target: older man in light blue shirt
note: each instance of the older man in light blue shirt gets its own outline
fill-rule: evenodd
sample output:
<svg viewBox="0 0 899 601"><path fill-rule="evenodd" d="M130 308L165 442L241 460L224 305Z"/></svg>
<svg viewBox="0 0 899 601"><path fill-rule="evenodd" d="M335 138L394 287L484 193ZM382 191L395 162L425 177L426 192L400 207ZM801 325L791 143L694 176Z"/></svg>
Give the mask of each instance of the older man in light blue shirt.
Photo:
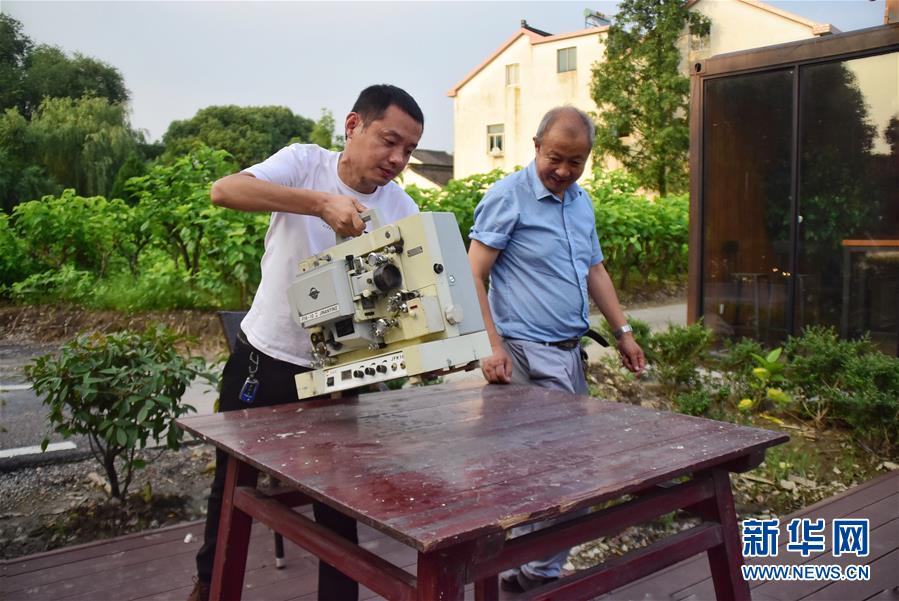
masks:
<svg viewBox="0 0 899 601"><path fill-rule="evenodd" d="M500 180L488 191L475 210L469 257L493 354L480 364L486 380L496 383L525 383L582 394L588 393L579 345L580 338L589 328L589 301L590 297L608 320L616 337L623 364L639 375L645 366L645 358L624 318L613 284L604 267L591 200L576 182L582 173L593 144L594 126L586 113L572 107L559 107L546 113L534 137L536 159L524 169ZM559 577L568 552L564 551L544 560L534 561L502 575L504 589L525 590ZM484 282L490 277L489 298Z"/></svg>

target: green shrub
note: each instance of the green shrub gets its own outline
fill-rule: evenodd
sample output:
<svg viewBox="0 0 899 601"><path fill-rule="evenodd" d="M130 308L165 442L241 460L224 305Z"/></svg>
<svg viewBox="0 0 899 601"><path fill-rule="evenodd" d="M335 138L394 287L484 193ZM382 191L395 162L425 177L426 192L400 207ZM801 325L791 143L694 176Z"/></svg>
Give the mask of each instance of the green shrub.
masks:
<svg viewBox="0 0 899 601"><path fill-rule="evenodd" d="M712 403L712 398L708 391L701 387L691 391L678 393L674 398L674 406L677 411L688 415L699 416L707 414L711 407Z"/></svg>
<svg viewBox="0 0 899 601"><path fill-rule="evenodd" d="M0 294L7 295L12 284L27 276L30 272L25 252L24 243L14 232L11 227L9 215L0 210Z"/></svg>
<svg viewBox="0 0 899 601"><path fill-rule="evenodd" d="M66 302L81 305L89 305L95 292L96 278L92 272L77 269L71 265L63 265L57 269L49 270L33 274L20 281L13 284L10 288L10 297L16 301L28 304L51 304L59 302Z"/></svg>
<svg viewBox="0 0 899 601"><path fill-rule="evenodd" d="M642 286L658 286L671 282L681 282L686 277L689 203L687 194L651 199L637 193L637 181L624 171L604 171L596 169L591 180L583 184L593 201L598 234L607 266L617 279L616 285L621 290L630 290Z"/></svg>
<svg viewBox="0 0 899 601"><path fill-rule="evenodd" d="M899 358L888 356L879 351L851 356L847 359L841 377L841 389L845 392L844 396L832 398L832 416L843 421L851 427L856 435L879 448L893 448L899 444Z"/></svg>
<svg viewBox="0 0 899 601"><path fill-rule="evenodd" d="M837 386L850 358L877 352L876 346L866 337L856 340L841 340L834 328L825 326L811 326L804 329L799 337L789 337L784 347L785 353L790 361L789 378L794 385L803 388L808 395L814 395L829 387Z"/></svg>
<svg viewBox="0 0 899 601"><path fill-rule="evenodd" d="M788 337L781 356L779 348L766 354L756 342L745 339L727 347L727 352L718 363L733 387L738 407L745 411L765 408L798 410L801 416L811 418L818 425L828 422L849 427L856 438L880 451L889 452L899 447L899 358L882 354L867 336L856 340L841 340L832 327L814 326L805 329L800 336Z"/></svg>
<svg viewBox="0 0 899 601"><path fill-rule="evenodd" d="M83 197L76 194L74 190L68 189L57 197L47 196L42 199L18 204L14 210L9 224L29 260L33 262L37 273L69 266L77 270L92 272L96 277L101 277L119 257L122 234L121 222L126 219L129 208L120 200L109 201L101 196Z"/></svg>
<svg viewBox="0 0 899 601"><path fill-rule="evenodd" d="M734 379L746 378L750 376L752 370L755 366L753 359L753 355L764 355L764 349L758 341L747 338L741 338L739 341L725 340L724 352L717 362L719 368L724 372L736 376Z"/></svg>
<svg viewBox="0 0 899 601"><path fill-rule="evenodd" d="M652 365L660 382L672 390L684 385L689 385L698 381L698 366L706 360L708 350L713 340L713 331L698 322L688 326L669 325L666 330L652 335L645 350L648 362Z"/></svg>
<svg viewBox="0 0 899 601"><path fill-rule="evenodd" d="M83 335L63 346L57 355L42 355L26 368L26 374L49 411L48 419L53 431L67 438L76 434L87 436L94 456L106 472L113 496L124 500L135 469L143 465L135 457L136 450L147 446L149 440L159 441L164 434L168 448L178 448L183 433L172 421L195 408L180 401L190 381L199 376L213 383L217 379L208 369L203 358L183 358L175 351L175 345L184 341L177 333L160 326L139 334L127 331L108 334ZM45 438L42 446L45 450L50 438Z"/></svg>

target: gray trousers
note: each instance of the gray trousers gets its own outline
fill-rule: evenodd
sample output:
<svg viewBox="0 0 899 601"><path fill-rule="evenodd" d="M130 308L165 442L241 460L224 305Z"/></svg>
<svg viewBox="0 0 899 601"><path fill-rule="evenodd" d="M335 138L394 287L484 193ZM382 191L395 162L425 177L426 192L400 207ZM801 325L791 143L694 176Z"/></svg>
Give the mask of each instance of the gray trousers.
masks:
<svg viewBox="0 0 899 601"><path fill-rule="evenodd" d="M513 364L512 384L527 384L579 394L588 394L588 387L586 381L579 347L567 350L534 342L510 339L504 339L504 346ZM544 559L531 561L519 568L527 577L558 578L569 553L567 549ZM555 524L560 520L549 520L543 522L517 527L512 530L511 536L519 536ZM585 510L570 517L586 514ZM503 572L504 577L510 572Z"/></svg>

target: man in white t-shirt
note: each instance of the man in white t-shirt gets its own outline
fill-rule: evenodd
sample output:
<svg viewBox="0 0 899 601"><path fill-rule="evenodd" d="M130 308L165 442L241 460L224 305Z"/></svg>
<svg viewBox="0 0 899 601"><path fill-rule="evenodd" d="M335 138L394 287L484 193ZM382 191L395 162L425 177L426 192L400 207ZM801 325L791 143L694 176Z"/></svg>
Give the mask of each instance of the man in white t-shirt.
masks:
<svg viewBox="0 0 899 601"><path fill-rule="evenodd" d="M357 236L366 228L358 214L368 208L377 208L385 224L418 212L416 204L393 180L405 167L423 132L423 113L413 98L402 89L389 85L374 85L363 90L345 121L346 147L340 154L314 145L295 144L285 147L261 163L215 182L210 192L213 204L239 210L272 212L271 221L265 239L265 250L261 263L261 281L250 310L242 322L235 348L223 371L219 410L226 411L296 401L295 375L310 368L311 346L307 332L292 321L287 294L301 260L335 245L335 235ZM188 601L207 600L218 531L227 456L217 451L216 473L209 498L204 543L197 555L197 583ZM357 599L358 585L328 564L319 561L318 599L332 601ZM356 522L317 502L314 507L316 521L348 540L356 542Z"/></svg>

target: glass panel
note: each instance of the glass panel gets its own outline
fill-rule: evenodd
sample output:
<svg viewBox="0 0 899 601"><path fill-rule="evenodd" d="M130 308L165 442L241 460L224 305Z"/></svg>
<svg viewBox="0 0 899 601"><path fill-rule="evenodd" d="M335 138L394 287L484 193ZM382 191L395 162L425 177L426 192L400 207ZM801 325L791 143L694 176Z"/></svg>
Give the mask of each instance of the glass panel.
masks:
<svg viewBox="0 0 899 601"><path fill-rule="evenodd" d="M503 148L503 142L504 124L487 125L487 133L488 140L487 149L489 153L498 154L502 152Z"/></svg>
<svg viewBox="0 0 899 601"><path fill-rule="evenodd" d="M557 50L557 72L564 72L576 70L576 47L572 47L568 48Z"/></svg>
<svg viewBox="0 0 899 601"><path fill-rule="evenodd" d="M519 64L517 63L506 65L506 85L515 85L519 83Z"/></svg>
<svg viewBox="0 0 899 601"><path fill-rule="evenodd" d="M893 53L850 60L803 66L800 71L800 131L799 212L802 219L799 232L796 321L797 331L805 324L820 323L836 327L844 336L857 336L867 331L885 352L896 353L899 346L899 217L899 53Z"/></svg>
<svg viewBox="0 0 899 601"><path fill-rule="evenodd" d="M771 346L784 339L787 333L787 320L790 236L792 117L792 69L708 80L704 92L704 151L702 303L704 323L715 330L720 338L754 337Z"/></svg>

